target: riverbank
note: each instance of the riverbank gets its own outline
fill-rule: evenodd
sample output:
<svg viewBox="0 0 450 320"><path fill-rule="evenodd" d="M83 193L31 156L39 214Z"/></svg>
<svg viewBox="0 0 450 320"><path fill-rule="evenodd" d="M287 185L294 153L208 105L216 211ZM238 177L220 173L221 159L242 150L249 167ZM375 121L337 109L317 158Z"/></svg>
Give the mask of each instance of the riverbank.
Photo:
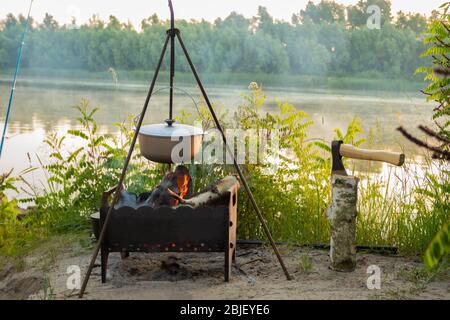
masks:
<svg viewBox="0 0 450 320"><path fill-rule="evenodd" d="M237 252L237 264L233 267L231 282L223 283L223 254L133 254L126 260L121 260L119 254L111 254L109 261L108 280L106 284L101 284L99 267L95 267L84 299L210 299L214 300L241 299L350 299L358 300L377 299L450 299L450 270L431 275L425 272L420 258L381 255L358 253L357 268L354 273L337 273L328 269L329 262L328 251L314 250L303 248L282 246L280 249L290 272L294 277L294 281L286 281L274 255L270 248L250 246L239 246ZM67 290L68 266L80 266L83 276L89 262L92 246L89 238L87 234L75 237L69 236L55 237L45 242L23 258L3 265L0 274L0 299L76 299L77 290ZM381 271L381 288L372 290L367 287L368 267L374 265L379 266Z"/></svg>

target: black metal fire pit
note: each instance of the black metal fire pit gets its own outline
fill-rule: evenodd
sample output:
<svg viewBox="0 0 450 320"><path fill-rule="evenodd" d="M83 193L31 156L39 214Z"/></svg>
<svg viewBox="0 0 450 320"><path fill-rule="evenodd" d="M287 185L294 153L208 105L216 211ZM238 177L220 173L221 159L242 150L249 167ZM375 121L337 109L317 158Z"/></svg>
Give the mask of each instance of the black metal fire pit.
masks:
<svg viewBox="0 0 450 320"><path fill-rule="evenodd" d="M155 209L147 205L116 205L113 210L101 248L101 273L102 283L106 282L107 265L109 253L120 252L123 259L128 257L130 252L179 252L224 252L224 260L225 281L229 281L232 263L235 259L237 211L237 194L239 183L230 188L228 204L213 206L205 206L194 208L187 206L170 207L166 206ZM114 189L103 194L102 205L100 212L100 220L93 219L93 230L97 237L102 227L109 209L109 198L116 191Z"/></svg>

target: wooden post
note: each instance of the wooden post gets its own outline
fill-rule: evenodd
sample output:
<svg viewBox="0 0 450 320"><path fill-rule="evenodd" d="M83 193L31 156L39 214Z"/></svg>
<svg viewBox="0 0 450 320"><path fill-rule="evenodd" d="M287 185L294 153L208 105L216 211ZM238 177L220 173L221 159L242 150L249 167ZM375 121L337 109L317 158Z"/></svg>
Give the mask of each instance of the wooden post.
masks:
<svg viewBox="0 0 450 320"><path fill-rule="evenodd" d="M342 272L353 272L356 266L356 221L357 211L356 207L357 201L357 190L359 179L355 177L333 174L331 179L332 189L332 198L331 203L327 213L331 223L330 256L331 262L330 269Z"/></svg>

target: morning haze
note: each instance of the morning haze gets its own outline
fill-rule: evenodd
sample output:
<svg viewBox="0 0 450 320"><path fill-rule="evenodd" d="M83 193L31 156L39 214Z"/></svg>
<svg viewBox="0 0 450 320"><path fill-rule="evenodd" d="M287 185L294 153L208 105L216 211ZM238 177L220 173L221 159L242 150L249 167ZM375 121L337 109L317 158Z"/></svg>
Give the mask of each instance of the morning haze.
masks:
<svg viewBox="0 0 450 320"><path fill-rule="evenodd" d="M141 21L154 13L164 19L168 18L167 0L128 0L125 7L123 0L94 1L90 0L35 0L34 17L41 22L47 12L51 13L60 23L70 23L72 15L76 17L79 23L85 23L93 14L97 14L103 19L107 19L110 15L114 15L123 21L129 21L138 29ZM284 0L280 1L264 0L229 0L225 1L209 0L175 0L177 18L214 21L217 17L224 18L234 11L249 17L253 16L257 11L258 6L265 6L276 19L290 21L292 14L298 12L306 6L308 0ZM428 15L443 2L439 0L416 1L404 0L391 0L393 14L400 10L407 12L415 12ZM29 4L29 0L1 0L0 11L0 18L5 17L7 13L20 14L26 15ZM357 0L341 0L335 2L346 5L357 4ZM316 4L321 1L314 0Z"/></svg>

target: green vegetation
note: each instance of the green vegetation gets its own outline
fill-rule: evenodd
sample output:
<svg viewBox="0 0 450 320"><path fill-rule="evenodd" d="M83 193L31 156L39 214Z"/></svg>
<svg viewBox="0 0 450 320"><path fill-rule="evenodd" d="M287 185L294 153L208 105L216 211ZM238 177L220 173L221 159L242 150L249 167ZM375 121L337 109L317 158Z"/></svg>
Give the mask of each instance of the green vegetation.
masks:
<svg viewBox="0 0 450 320"><path fill-rule="evenodd" d="M433 19L428 28L428 31L424 41L429 47L421 56L433 58L433 66L429 68L423 67L418 69L416 73L425 73L425 81L429 81L428 86L422 91L428 96L428 100L437 103L438 107L435 108L433 118L437 127L437 131L426 128L421 129L429 136L439 141L440 145L436 147L431 146L426 142L415 140L417 144L429 150L433 151L433 157L445 161L450 161L450 123L449 119L450 113L450 61L449 57L450 51L450 2L446 2L441 6L442 12ZM448 220L430 244L425 255L425 263L428 268L434 268L438 265L442 258L450 253L450 221ZM447 178L442 182L434 178L432 182L438 192L430 194L433 200L433 210L435 215L450 210L448 198L450 191L450 185ZM442 173L448 177L450 172L447 166Z"/></svg>
<svg viewBox="0 0 450 320"><path fill-rule="evenodd" d="M413 71L428 59L418 57L424 47L420 38L428 19L424 16L400 13L394 18L391 13L391 3L386 0L367 0L348 7L349 15L347 21L344 14L345 7L330 1L323 1L316 5L311 2L301 12L293 14L291 22L275 20L264 7L260 7L256 16L248 19L238 13L232 13L225 19L218 19L213 23L202 21L177 21L177 25L182 31L194 62L202 74L241 74L242 81L248 83L255 79L266 85L273 85L271 79L272 75L286 75L323 78L332 77L337 83L342 78L381 78L414 80ZM26 69L59 69L80 70L88 72L101 72L105 78L112 77L108 72L111 68L118 71L119 79L124 79L122 73L142 74L146 81L151 73L140 71L153 69L159 57L166 31L169 27L169 22L160 19L154 15L142 21L139 32L130 24L122 23L112 15L106 23L94 15L86 25L60 25L48 13L42 23L34 22L27 39L22 65ZM23 16L16 17L10 14L0 22L0 70L14 68L19 39L25 20ZM382 29L370 31L365 25L370 15L365 11L370 4L378 4L382 10ZM177 50L177 72L188 72L188 66L181 54L181 50ZM168 58L163 67L163 71L168 69ZM288 79L280 84L292 84ZM262 73L267 80L260 78ZM222 76L221 81L228 80Z"/></svg>
<svg viewBox="0 0 450 320"><path fill-rule="evenodd" d="M19 212L17 206L17 201L13 199L14 200L9 201L4 192L7 190L13 190L17 191L14 185L15 179L10 177L12 170L8 173L3 174L0 178L0 247L4 245L7 238L11 236L7 233L12 223L13 225L15 218Z"/></svg>
<svg viewBox="0 0 450 320"><path fill-rule="evenodd" d="M12 248L19 253L25 245L33 242L40 237L39 236L37 231L39 228L39 224L35 224L37 228L29 229L29 224L30 220L26 217L22 217L20 214L20 210L17 205L18 201L14 199L9 200L5 193L8 191L18 192L16 185L19 179L15 177L11 177L13 171L12 171L5 173L0 176L0 251L4 248ZM32 168L19 174L21 175L25 175L34 169Z"/></svg>
<svg viewBox="0 0 450 320"><path fill-rule="evenodd" d="M313 122L308 115L286 102L278 103L278 111L264 114L265 94L258 85L252 83L249 93L243 95L243 101L236 115L230 118L219 109L219 115L226 128L233 128L236 123L241 129L257 129L276 130L280 132L280 164L275 168L269 164L244 165L243 169L275 239L292 243L313 244L329 242L329 223L324 212L330 201L330 150L327 143L308 140L308 131ZM51 134L45 141L52 151L50 162L41 165L47 174L48 186L38 188L29 184L30 201L34 202L35 206L22 221L17 221L15 210L3 213L9 221L16 221L8 225L7 238L1 251L11 254L22 251L33 244L34 240L63 233L80 232L89 228L89 215L98 210L100 194L116 184L133 134L131 119L127 122L118 125L121 132L117 135L103 135L98 132L94 117L97 109L91 109L84 99L77 108L80 112L79 122L83 129L76 131L68 131L66 136L75 136L84 144L74 149L64 147L65 139ZM359 244L398 246L403 254L422 254L438 230L449 218L448 199L442 191L440 181L448 183L450 177L438 169L422 177L414 172L414 164L410 164L403 170L401 178L393 173L386 177L375 177L367 173L358 173L362 181L360 188L357 240ZM136 193L151 190L161 180L164 171L162 166L149 163L136 150L126 181L127 189ZM239 205L239 237L245 239L265 238L249 200L241 189ZM217 178L234 172L233 166L214 164L205 165L195 164L190 166L197 190L211 183ZM354 145L365 144L359 122L356 118L349 125L346 132L336 131L336 137ZM183 122L202 121L204 129L213 128L213 123L204 105L200 105L200 115L194 115L183 111L178 121ZM437 195L440 195L443 210L435 210Z"/></svg>
<svg viewBox="0 0 450 320"><path fill-rule="evenodd" d="M428 101L436 102L438 105L433 116L440 135L450 141L450 123L449 119L450 113L450 80L448 72L450 71L450 1L442 5L443 10L443 14L430 23L424 42L429 47L420 55L432 58L433 62L432 67L422 67L417 69L416 73L426 74L424 80L430 82L423 91L427 96Z"/></svg>
<svg viewBox="0 0 450 320"><path fill-rule="evenodd" d="M436 267L444 256L450 254L450 223L447 223L438 233L432 241L429 246L426 252L425 257L425 261L426 265L429 269Z"/></svg>

